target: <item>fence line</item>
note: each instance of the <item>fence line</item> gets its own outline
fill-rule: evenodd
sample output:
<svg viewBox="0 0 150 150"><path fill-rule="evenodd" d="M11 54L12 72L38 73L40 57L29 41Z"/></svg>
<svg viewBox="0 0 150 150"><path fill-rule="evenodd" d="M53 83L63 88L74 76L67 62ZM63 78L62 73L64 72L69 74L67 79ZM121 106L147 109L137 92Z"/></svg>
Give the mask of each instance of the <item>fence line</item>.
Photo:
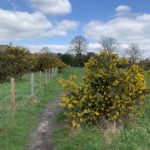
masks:
<svg viewBox="0 0 150 150"><path fill-rule="evenodd" d="M28 105L28 101L29 102L32 100L36 100L36 98L40 92L43 92L43 87L45 82L45 88L47 88L47 84L50 83L50 79L57 75L58 71L58 68L50 68L52 69L48 69L42 72L42 71L37 72L24 75L21 79L16 82L14 78L12 78L11 77L10 82L1 83L0 86L0 118L2 114L2 117L5 116L5 112L13 111L17 109L15 108L19 108L20 109L24 107L24 105Z"/></svg>
<svg viewBox="0 0 150 150"><path fill-rule="evenodd" d="M34 73L31 73L31 98L33 101L35 97L34 88Z"/></svg>

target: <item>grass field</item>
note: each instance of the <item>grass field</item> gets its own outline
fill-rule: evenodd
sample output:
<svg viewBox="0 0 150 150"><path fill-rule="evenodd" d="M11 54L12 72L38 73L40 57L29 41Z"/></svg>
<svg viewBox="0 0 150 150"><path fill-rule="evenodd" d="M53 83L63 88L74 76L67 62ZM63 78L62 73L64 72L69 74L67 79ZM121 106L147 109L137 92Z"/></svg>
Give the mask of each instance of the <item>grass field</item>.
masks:
<svg viewBox="0 0 150 150"><path fill-rule="evenodd" d="M150 148L150 96L146 96L145 101L145 108L143 116L134 120L134 121L129 123L123 128L119 130L118 134L113 135L109 134L106 136L104 136L104 132L99 129L95 127L89 127L78 129L72 129L66 125L66 120L64 116L62 115L62 111L59 112L56 119L59 124L62 123L61 127L59 127L56 131L54 135L54 143L56 147L56 150L149 150ZM148 77L147 78L147 84L150 89L150 76Z"/></svg>
<svg viewBox="0 0 150 150"><path fill-rule="evenodd" d="M31 100L31 92L30 78L30 74L25 75L15 84L16 88L16 98L17 108L15 112L10 111L10 83L6 83L0 84L0 150L23 150L30 141L29 137L31 133L35 130L37 124L41 113L45 108L51 102L57 98L62 91L62 89L58 82L59 79L68 79L71 74L76 75L78 83L80 84L84 73L83 69L77 68L70 68L63 71L63 72L52 78L49 78L48 83L46 87L44 85L44 73L43 76L43 87L42 91L39 87L39 73L35 74L35 93L38 101L34 104ZM149 150L150 148L150 100L150 96L146 96L145 103L145 112L142 117L139 118L129 124L124 128L120 130L117 136L108 135L111 139L109 143L108 143L106 138L104 138L103 132L99 129L95 127L87 127L79 129L71 129L67 124L66 119L63 115L63 111L61 110L59 111L56 119L60 127L55 132L53 141L57 150ZM147 79L147 84L150 88L150 75Z"/></svg>
<svg viewBox="0 0 150 150"><path fill-rule="evenodd" d="M63 71L63 72L52 78L49 78L47 85L43 87L42 91L39 86L39 75L37 72L35 75L35 93L37 98L37 102L35 103L31 101L31 95L30 74L24 75L18 82L17 80L15 84L16 94L16 99L17 107L16 111L12 112L10 108L10 83L6 83L0 84L0 150L23 150L29 141L29 136L35 129L39 118L41 113L50 102L54 100L58 97L62 90L60 85L58 84L58 80L63 78L67 79L71 74L75 74L76 75L81 76L83 70L78 68L70 68ZM43 80L42 80L44 86L44 75L43 73L43 76Z"/></svg>

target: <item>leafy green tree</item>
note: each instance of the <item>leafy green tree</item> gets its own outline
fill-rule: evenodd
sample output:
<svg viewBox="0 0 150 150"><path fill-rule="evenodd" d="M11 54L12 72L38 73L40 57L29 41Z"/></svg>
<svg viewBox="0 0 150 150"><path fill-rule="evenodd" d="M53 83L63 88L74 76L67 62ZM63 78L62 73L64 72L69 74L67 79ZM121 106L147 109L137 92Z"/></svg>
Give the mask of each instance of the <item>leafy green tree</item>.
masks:
<svg viewBox="0 0 150 150"><path fill-rule="evenodd" d="M43 53L43 51L40 53L33 54L32 60L33 58L33 64L32 62L33 66L32 71L44 71L53 67L58 67L59 70L61 70L66 67L67 67L65 63L60 60L57 56L58 55L53 54L49 52L45 51Z"/></svg>
<svg viewBox="0 0 150 150"><path fill-rule="evenodd" d="M29 72L31 68L29 67L31 66L30 62L30 58L31 54L30 53L27 49L22 47L17 47L9 46L4 50L6 51L0 52L0 81L4 81L9 79L11 77L17 78L21 77L24 73Z"/></svg>

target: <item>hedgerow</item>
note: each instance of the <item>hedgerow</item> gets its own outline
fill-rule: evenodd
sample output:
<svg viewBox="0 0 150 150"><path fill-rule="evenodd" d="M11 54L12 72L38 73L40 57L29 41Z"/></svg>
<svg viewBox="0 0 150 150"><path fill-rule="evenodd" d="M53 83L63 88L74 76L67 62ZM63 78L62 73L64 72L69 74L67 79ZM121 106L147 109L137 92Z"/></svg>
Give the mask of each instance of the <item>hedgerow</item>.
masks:
<svg viewBox="0 0 150 150"><path fill-rule="evenodd" d="M33 54L29 52L30 51L25 48L21 47L7 46L5 50L1 51L0 52L0 82L4 82L5 81L10 80L11 77L13 77L16 79L20 78L23 74L33 71L44 71L50 69L54 67L57 67L59 70L60 71L66 67L68 66L62 62L56 55L46 52L45 53L41 53Z"/></svg>
<svg viewBox="0 0 150 150"><path fill-rule="evenodd" d="M6 50L2 52L0 52L0 82L3 82L9 80L11 76L12 77L19 78L21 76L25 73L30 71L30 55L31 55L29 51L26 49L22 47L14 47L8 46Z"/></svg>
<svg viewBox="0 0 150 150"><path fill-rule="evenodd" d="M144 100L145 82L144 75L141 68L137 65L129 65L128 59L122 59L116 54L111 54L113 53L107 54L106 52L102 52L94 57L93 57L86 63L85 67L85 71L86 75L83 79L83 82L81 86L77 86L75 76L72 76L68 81L62 80L61 83L65 89L65 93L62 97L60 104L65 110L65 114L69 119L73 127L78 127L83 126L87 124L102 125L105 127L110 123L114 124L116 126L123 122L128 121L132 119L136 116L142 114L142 107Z"/></svg>
<svg viewBox="0 0 150 150"><path fill-rule="evenodd" d="M63 62L55 55L51 53L45 52L42 53L37 53L32 55L32 61L33 59L32 66L32 71L45 71L45 70L53 68L53 67L57 67L59 70L60 71L68 66Z"/></svg>

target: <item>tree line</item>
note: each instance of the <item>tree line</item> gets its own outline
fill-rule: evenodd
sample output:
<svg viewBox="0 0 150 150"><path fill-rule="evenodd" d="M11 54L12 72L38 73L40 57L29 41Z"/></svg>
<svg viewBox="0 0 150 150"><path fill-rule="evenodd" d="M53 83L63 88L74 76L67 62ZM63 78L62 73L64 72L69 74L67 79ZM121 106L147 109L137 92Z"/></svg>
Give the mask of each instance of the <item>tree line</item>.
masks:
<svg viewBox="0 0 150 150"><path fill-rule="evenodd" d="M6 46L5 49L1 50L0 48L0 82L2 82L6 81L10 79L10 77L13 77L17 79L21 77L23 74L31 72L44 71L53 67L58 67L59 71L60 71L67 66L63 61L59 59L57 55L54 54L47 51L43 51L38 53L32 53L27 49L23 47L16 46Z"/></svg>
<svg viewBox="0 0 150 150"><path fill-rule="evenodd" d="M83 36L79 35L80 36L76 36L71 40L69 48L67 52L68 53L63 54L61 53L55 54L49 51L49 48L45 47L38 53L32 53L27 49L23 47L16 46L16 47L11 44L5 48L5 50L0 49L0 82L6 81L10 79L10 77L20 78L23 74L32 71L36 72L37 71L43 71L47 69L49 69L53 67L58 67L60 71L68 65L72 66L83 67L84 65L91 57L96 55L95 53L91 52L87 52L88 48L88 43L87 39ZM133 43L126 49L125 50L125 54L128 59L130 64L137 64L141 65L144 69L149 70L150 68L150 61L149 59L141 60L140 59L142 53L140 49L138 44ZM110 37L106 37L102 36L99 41L100 46L100 50L104 50L107 54L116 52L119 48L118 43L116 39Z"/></svg>
<svg viewBox="0 0 150 150"><path fill-rule="evenodd" d="M93 52L87 52L88 50L88 43L87 39L83 36L79 35L80 36L75 36L71 41L67 53L63 54L59 53L57 54L60 59L68 65L74 66L83 67L85 63L89 60L91 56L94 56L97 55ZM141 65L144 69L149 70L150 68L150 60L148 59L141 59L142 53L142 52L139 45L136 43L132 43L125 49L121 51L124 51L124 57L125 57L129 60L129 64L131 65L133 64L137 64ZM109 37L101 36L101 37L99 41L100 48L99 46L99 51L104 50L108 55L111 53L115 53L119 51L120 47L119 48L119 43L116 39Z"/></svg>

